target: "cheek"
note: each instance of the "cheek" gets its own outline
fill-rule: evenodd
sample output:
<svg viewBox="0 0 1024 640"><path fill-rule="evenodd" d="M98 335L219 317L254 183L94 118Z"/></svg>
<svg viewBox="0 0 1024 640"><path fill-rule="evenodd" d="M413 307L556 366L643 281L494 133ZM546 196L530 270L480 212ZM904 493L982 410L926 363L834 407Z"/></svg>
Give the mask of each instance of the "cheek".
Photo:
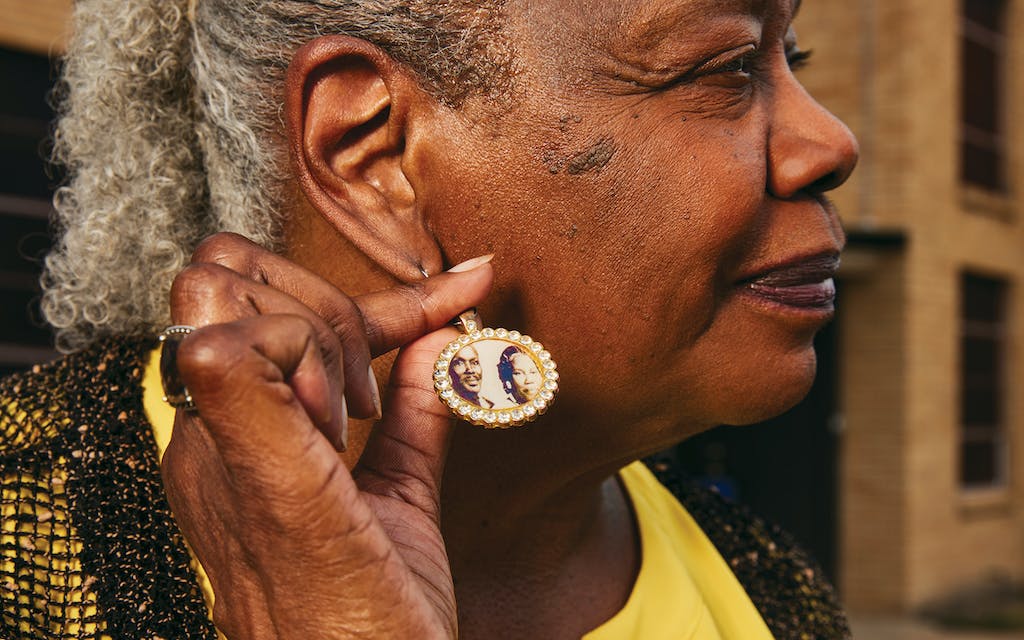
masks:
<svg viewBox="0 0 1024 640"><path fill-rule="evenodd" d="M667 355L696 341L714 321L734 283L737 268L758 238L765 181L764 152L755 135L709 126L684 137L640 137L635 133L616 137L616 156L598 173L564 181L561 187L573 204L549 217L548 234L557 240L549 245L557 262L573 264L573 283L559 305L585 318L598 315L606 326L628 333L649 352L657 341L658 352ZM670 334L652 328L670 327Z"/></svg>
<svg viewBox="0 0 1024 640"><path fill-rule="evenodd" d="M621 399L626 392L651 408L675 395L675 389L696 387L687 377L706 363L697 357L701 340L715 327L732 285L735 268L756 238L765 186L764 146L756 124L697 122L682 131L661 131L639 118L619 126L587 127L584 120L570 137L557 128L512 143L503 139L465 142L449 149L447 165L439 157L436 169L458 176L453 189L426 197L434 207L433 226L451 263L486 252L495 252L496 290L481 310L488 325L522 329L547 344L563 373L566 406L574 395L594 401L595 390L612 405L590 409L613 412L625 409ZM744 359L738 339L732 349L718 352L719 359ZM459 149L476 149L474 156L459 158Z"/></svg>
<svg viewBox="0 0 1024 640"><path fill-rule="evenodd" d="M734 283L735 269L756 236L764 190L764 165L756 150L733 137L709 138L703 145L619 143L616 155L603 170L561 182L556 200L545 203L542 225L547 242L533 246L532 259L518 290L508 292L518 308L530 310L524 325L549 344L565 373L569 391L576 380L606 391L609 398L631 394L651 407L676 395L676 389L697 390L689 375L708 365L696 360L703 337L721 322L720 316ZM719 360L745 359L742 342L735 339L732 350L717 350Z"/></svg>

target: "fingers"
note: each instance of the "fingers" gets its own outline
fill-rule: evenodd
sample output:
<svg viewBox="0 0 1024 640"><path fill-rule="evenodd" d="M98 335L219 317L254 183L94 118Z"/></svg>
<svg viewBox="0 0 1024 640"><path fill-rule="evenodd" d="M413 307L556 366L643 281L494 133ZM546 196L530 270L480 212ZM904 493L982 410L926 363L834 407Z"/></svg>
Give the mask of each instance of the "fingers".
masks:
<svg viewBox="0 0 1024 640"><path fill-rule="evenodd" d="M253 281L220 265L201 263L192 265L178 275L172 287L172 318L175 323L201 327L233 322L241 318L279 314L295 315L305 319L313 328L326 367L330 374L329 396L336 405L336 411L345 415L342 409L350 408L357 417L374 417L379 411L376 382L369 377L370 354L365 340L350 339L347 345L343 345L334 329L308 307L285 293ZM350 322L361 326L361 318L353 305L354 315ZM350 401L344 404L343 389Z"/></svg>
<svg viewBox="0 0 1024 640"><path fill-rule="evenodd" d="M177 364L182 379L190 388L198 412L180 412L161 467L168 498L177 520L210 579L218 599L214 613L218 627L235 637L263 636L253 629L275 627L274 605L293 608L344 589L344 581L360 566L380 560L381 535L373 514L359 497L351 477L322 433L338 438L340 426L324 401L327 382L314 327L301 316L263 315L198 329L179 344ZM300 594L299 603L279 602L280 593ZM311 416L321 424L319 430L309 421Z"/></svg>
<svg viewBox="0 0 1024 640"><path fill-rule="evenodd" d="M406 480L394 491L379 490L377 496L362 494L340 459L308 418L330 423L333 417L322 400L327 381L314 326L301 316L263 315L200 328L179 343L177 365L183 381L191 390L198 413L178 413L173 437L162 464L166 488L176 518L208 574L217 595L215 623L233 637L253 637L287 628L295 637L320 637L328 630L349 637L443 637L437 630L454 629L454 593L435 508L426 512L419 504L436 505L436 482L433 496ZM395 406L399 422L386 421L389 433L407 446L443 455L444 445L436 446L435 415L419 426L411 409ZM413 361L414 347L403 352L398 369L411 379L430 369L429 346ZM407 494L417 498L414 504L381 497ZM403 453L396 464L420 462L415 456ZM389 470L402 479L411 476L401 466ZM353 606L337 607L339 594ZM393 443L379 447L382 459Z"/></svg>
<svg viewBox="0 0 1024 640"><path fill-rule="evenodd" d="M324 365L315 330L304 317L285 315L263 315L200 328L181 342L177 354L177 367L182 380L189 389L197 410L228 467L245 468L250 460L274 458L287 466L300 458L308 463L311 452L323 455L323 463L330 467L337 457L330 448L317 446L322 440L318 431L336 445L343 439L346 423L344 413L331 398L329 376Z"/></svg>
<svg viewBox="0 0 1024 640"><path fill-rule="evenodd" d="M464 263L450 271L419 282L365 295L355 299L346 296L320 277L238 235L225 233L213 236L202 243L193 256L193 264L179 275L172 289L172 313L176 323L204 326L251 315L284 313L304 316L316 329L329 371L337 367L336 397L344 390L348 409L355 417L374 417L380 413L380 402L376 383L369 365L372 357L392 350L442 326L459 313L480 303L488 293L493 276L488 256Z"/></svg>
<svg viewBox="0 0 1024 640"><path fill-rule="evenodd" d="M453 424L452 416L440 402L434 392L431 373L438 354L446 344L460 335L454 328L447 328L427 335L402 349L392 368L384 416L372 434L353 474L364 491L387 494L414 505L433 517L438 517L440 484Z"/></svg>
<svg viewBox="0 0 1024 640"><path fill-rule="evenodd" d="M361 313L352 300L317 276L235 234L218 234L204 241L193 255L193 263L176 277L171 293L173 321L194 326L204 326L259 314L294 314L306 318L316 329L328 368L338 376L333 393L341 400L342 389L347 400L347 408L355 417L376 417L380 412L378 388L370 367L371 358Z"/></svg>
<svg viewBox="0 0 1024 640"><path fill-rule="evenodd" d="M431 331L439 329L460 313L483 302L490 290L494 273L489 265L491 254L464 262L443 273L415 283L357 297L355 301L365 319L371 351L375 356L407 344Z"/></svg>
<svg viewBox="0 0 1024 640"><path fill-rule="evenodd" d="M266 284L299 300L313 311L337 332L346 347L346 337L355 331L350 324L353 303L362 316L364 332L368 339L371 355L375 357L406 344L430 331L438 329L460 313L483 302L492 285L493 271L487 266L492 256L483 256L462 263L445 272L417 282L350 299L327 281L314 274L236 234L220 233L205 240L193 254L193 263L213 263L222 265L256 282Z"/></svg>

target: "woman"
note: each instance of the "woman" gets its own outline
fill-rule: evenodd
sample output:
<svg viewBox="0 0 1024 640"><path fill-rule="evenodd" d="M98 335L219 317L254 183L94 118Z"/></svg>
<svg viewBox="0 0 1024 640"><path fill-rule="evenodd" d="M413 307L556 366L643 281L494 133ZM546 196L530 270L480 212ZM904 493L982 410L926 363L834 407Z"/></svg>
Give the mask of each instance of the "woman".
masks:
<svg viewBox="0 0 1024 640"><path fill-rule="evenodd" d="M518 638L843 637L847 628L827 586L783 536L712 496L675 484L685 510L635 461L714 425L750 423L784 411L806 393L814 372L813 335L832 315L831 278L844 237L823 193L845 181L856 161L856 146L847 129L804 93L789 66L801 58L791 26L796 3L703 0L386 2L81 0L68 61L58 151L73 177L57 201L64 233L48 264L46 310L64 345L81 352L4 386L4 524L4 624L27 636L211 637L185 543L170 522L168 507L212 584L214 621L226 637ZM445 324L472 306L492 325L528 331L558 358L561 393L552 410L531 426L498 432L453 423L431 390L432 362L456 332ZM171 421L150 398L152 336L170 323L198 327L180 343L170 382L186 385L196 408L177 412L162 468L166 499L155 466ZM375 378L388 381L381 405Z"/></svg>
<svg viewBox="0 0 1024 640"><path fill-rule="evenodd" d="M502 352L497 365L498 376L511 404L516 405L523 404L534 399L538 395L543 379L534 360L518 347L514 345L508 347Z"/></svg>

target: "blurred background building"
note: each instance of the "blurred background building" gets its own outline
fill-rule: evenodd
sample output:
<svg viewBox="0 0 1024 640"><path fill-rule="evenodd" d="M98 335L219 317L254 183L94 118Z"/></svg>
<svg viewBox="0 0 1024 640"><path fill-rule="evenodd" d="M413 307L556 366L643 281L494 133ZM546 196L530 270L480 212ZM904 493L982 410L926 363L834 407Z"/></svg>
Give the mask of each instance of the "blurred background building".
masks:
<svg viewBox="0 0 1024 640"><path fill-rule="evenodd" d="M1024 184L1024 75L1013 72L1024 68L1024 0L805 0L797 25L802 47L814 50L812 64L798 73L810 91L851 126L861 142L862 160L852 180L834 195L850 237L839 280L840 304L836 322L819 336L820 375L808 400L786 415L757 428L720 428L682 445L676 454L696 476L780 522L815 552L854 612L905 612L994 582L1024 584L1024 393L1013 393L1024 388L1024 203L1019 185ZM50 56L61 52L70 0L0 0L0 73L5 88L0 103L0 371L11 371L54 357L36 311L38 258L45 249L49 193L54 183L39 158L51 115L44 98L53 78Z"/></svg>
<svg viewBox="0 0 1024 640"><path fill-rule="evenodd" d="M1024 2L1017 0L805 0L796 24L802 47L813 50L812 63L798 74L811 93L852 127L861 144L861 163L850 182L834 194L850 239L838 281L840 296L836 322L819 337L819 378L809 400L789 414L757 429L717 430L680 448L690 467L727 476L741 499L774 516L817 552L853 612L909 612L960 594L1020 583L1024 577L1024 393L1024 199L1024 126Z"/></svg>
<svg viewBox="0 0 1024 640"><path fill-rule="evenodd" d="M0 375L53 357L50 334L40 321L37 305L39 260L48 246L47 225L53 181L46 171L42 158L52 116L46 98L53 78L50 54L60 54L72 0L0 0L0 71L3 89L0 93Z"/></svg>
<svg viewBox="0 0 1024 640"><path fill-rule="evenodd" d="M807 87L851 126L862 144L862 162L852 181L835 196L851 239L841 274L841 303L830 359L835 382L834 411L828 423L836 433L837 574L844 597L853 610L907 610L992 581L1024 579L1024 394L1013 391L1024 389L1024 202L1020 185L1024 184L1024 129L1020 125L1024 109L1024 2L1017 0L861 0L856 3L808 0L797 26L819 56L805 72Z"/></svg>

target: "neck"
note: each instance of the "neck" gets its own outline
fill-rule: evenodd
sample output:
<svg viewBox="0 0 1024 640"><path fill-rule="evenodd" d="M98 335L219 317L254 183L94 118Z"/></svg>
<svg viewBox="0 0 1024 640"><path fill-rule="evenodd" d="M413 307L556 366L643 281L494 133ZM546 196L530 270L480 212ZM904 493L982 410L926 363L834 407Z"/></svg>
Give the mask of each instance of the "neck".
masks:
<svg viewBox="0 0 1024 640"><path fill-rule="evenodd" d="M639 565L638 539L629 504L615 473L622 463L588 464L585 454L567 465L571 449L561 448L562 456L551 450L551 432L541 428L491 432L458 424L446 468L443 492L443 528L460 608L460 637L578 637L613 616L628 599ZM538 438L550 446L535 447ZM565 617L567 609L576 613Z"/></svg>

